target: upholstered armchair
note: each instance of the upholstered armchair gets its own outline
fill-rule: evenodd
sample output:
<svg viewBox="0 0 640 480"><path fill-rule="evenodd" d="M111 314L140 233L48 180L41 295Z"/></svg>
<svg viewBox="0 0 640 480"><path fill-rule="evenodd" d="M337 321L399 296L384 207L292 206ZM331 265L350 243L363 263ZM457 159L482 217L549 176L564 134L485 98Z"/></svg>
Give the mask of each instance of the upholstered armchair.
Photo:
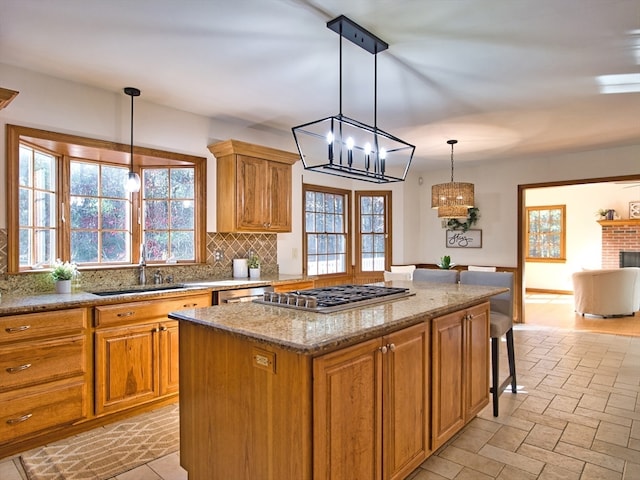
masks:
<svg viewBox="0 0 640 480"><path fill-rule="evenodd" d="M575 272L572 276L574 291L575 311L581 315L590 314L604 317L615 316L630 316L640 309L640 268L634 267L625 268L590 270Z"/></svg>

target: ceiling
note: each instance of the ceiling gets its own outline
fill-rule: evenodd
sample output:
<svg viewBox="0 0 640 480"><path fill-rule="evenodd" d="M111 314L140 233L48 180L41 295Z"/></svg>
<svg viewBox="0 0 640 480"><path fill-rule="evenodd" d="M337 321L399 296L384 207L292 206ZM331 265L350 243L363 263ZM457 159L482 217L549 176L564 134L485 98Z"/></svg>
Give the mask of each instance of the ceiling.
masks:
<svg viewBox="0 0 640 480"><path fill-rule="evenodd" d="M388 43L389 49L377 55L377 126L417 146L412 169L448 168L449 138L459 139L455 149L456 163L491 161L523 156L537 156L620 145L640 145L640 93L601 94L596 79L599 75L640 74L640 2L636 0L325 0L117 0L88 2L84 0L0 0L0 62L117 92L127 85L141 88L143 100L185 110L221 121L291 136L290 127L339 113L339 37L325 23L343 13ZM373 125L374 56L348 42L343 43L343 114ZM0 86L21 90L19 85L4 85Z"/></svg>

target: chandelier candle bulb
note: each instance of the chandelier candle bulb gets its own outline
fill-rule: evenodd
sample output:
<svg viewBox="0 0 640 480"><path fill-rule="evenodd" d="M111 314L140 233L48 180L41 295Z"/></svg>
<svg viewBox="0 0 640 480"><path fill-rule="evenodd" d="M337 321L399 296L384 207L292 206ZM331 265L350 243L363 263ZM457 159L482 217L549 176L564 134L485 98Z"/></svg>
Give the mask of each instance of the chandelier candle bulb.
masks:
<svg viewBox="0 0 640 480"><path fill-rule="evenodd" d="M326 136L326 138L328 146L328 159L330 163L333 163L334 156L333 152L333 148L334 136L332 132L329 132Z"/></svg>
<svg viewBox="0 0 640 480"><path fill-rule="evenodd" d="M371 144L367 142L364 147L365 161L365 170L368 172L370 168L370 164Z"/></svg>
<svg viewBox="0 0 640 480"><path fill-rule="evenodd" d="M347 143L348 157L347 159L348 165L351 169L353 162L353 153L354 141L352 137L348 137L350 138L347 138Z"/></svg>

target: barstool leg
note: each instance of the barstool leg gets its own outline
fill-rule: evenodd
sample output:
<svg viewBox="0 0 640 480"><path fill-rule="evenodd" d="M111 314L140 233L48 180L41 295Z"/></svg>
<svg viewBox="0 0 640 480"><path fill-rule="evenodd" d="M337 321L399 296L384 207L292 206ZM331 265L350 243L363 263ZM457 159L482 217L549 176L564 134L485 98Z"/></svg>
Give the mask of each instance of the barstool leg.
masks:
<svg viewBox="0 0 640 480"><path fill-rule="evenodd" d="M513 332L512 328L506 332L507 356L508 354L509 369L511 380L511 388L513 393L517 393L516 369L515 362L514 345Z"/></svg>
<svg viewBox="0 0 640 480"><path fill-rule="evenodd" d="M499 338L491 337L491 355L492 385L489 391L492 393L493 411L493 416L496 417L498 416L498 410L499 384L499 354L498 350L499 346Z"/></svg>

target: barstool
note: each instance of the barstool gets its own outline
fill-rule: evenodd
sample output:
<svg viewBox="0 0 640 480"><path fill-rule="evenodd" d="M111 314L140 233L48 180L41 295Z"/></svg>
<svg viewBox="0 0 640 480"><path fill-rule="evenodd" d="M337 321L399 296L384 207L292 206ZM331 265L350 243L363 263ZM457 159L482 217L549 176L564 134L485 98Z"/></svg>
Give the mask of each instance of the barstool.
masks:
<svg viewBox="0 0 640 480"><path fill-rule="evenodd" d="M440 283L458 283L458 272L454 269L449 270L420 268L415 270L413 273L413 281L420 282L420 281Z"/></svg>
<svg viewBox="0 0 640 480"><path fill-rule="evenodd" d="M508 292L493 296L490 300L490 327L491 349L491 384L490 391L493 403L493 416L498 417L498 398L510 383L512 393L517 393L517 388L513 334L513 272L460 271L460 283L477 285L498 286L509 288ZM499 342L504 334L506 338L507 354L509 366L509 376L500 383L499 378Z"/></svg>

